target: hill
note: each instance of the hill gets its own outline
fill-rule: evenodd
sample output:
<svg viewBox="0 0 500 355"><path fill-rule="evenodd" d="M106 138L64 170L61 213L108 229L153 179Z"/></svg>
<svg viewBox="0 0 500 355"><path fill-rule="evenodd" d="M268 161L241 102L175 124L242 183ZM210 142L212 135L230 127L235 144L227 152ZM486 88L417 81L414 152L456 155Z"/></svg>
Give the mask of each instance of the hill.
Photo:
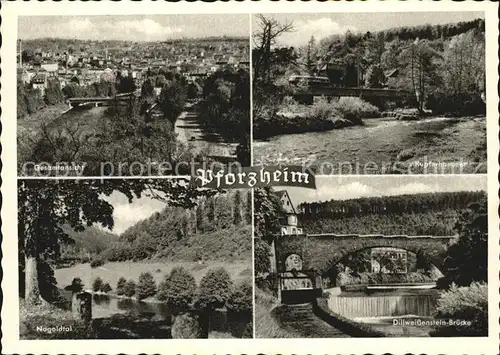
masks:
<svg viewBox="0 0 500 355"><path fill-rule="evenodd" d="M252 248L251 239L251 208L250 191L241 192L237 190L220 194L199 200L197 207L187 210L182 208L166 206L163 211L158 212L127 229L118 239L99 255L101 260L116 261L152 259L160 259L167 258L172 261L221 261L250 260Z"/></svg>
<svg viewBox="0 0 500 355"><path fill-rule="evenodd" d="M393 235L397 234L414 235L455 235L455 225L461 212L471 204L479 202L487 196L484 191L478 192L464 191L463 192L433 193L363 198L344 200L333 200L324 202L304 203L298 206L299 211L299 220L306 233L366 234L384 234Z"/></svg>

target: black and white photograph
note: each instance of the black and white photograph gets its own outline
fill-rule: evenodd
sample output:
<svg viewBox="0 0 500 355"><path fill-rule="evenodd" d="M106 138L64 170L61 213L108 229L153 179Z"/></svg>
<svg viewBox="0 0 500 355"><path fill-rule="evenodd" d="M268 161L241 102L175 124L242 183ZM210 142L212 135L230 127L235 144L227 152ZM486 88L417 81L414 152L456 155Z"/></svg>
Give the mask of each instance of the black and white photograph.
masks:
<svg viewBox="0 0 500 355"><path fill-rule="evenodd" d="M18 184L19 208L18 212L19 298L20 312L19 327L20 339L134 339L253 338L253 316L251 194L249 190L221 191L191 188L185 180L114 180L20 180Z"/></svg>
<svg viewBox="0 0 500 355"><path fill-rule="evenodd" d="M485 20L482 12L420 12L395 13L379 13L255 14L252 21L253 112L253 164L275 165L279 163L308 166L319 174L453 174L486 172L486 125Z"/></svg>
<svg viewBox="0 0 500 355"><path fill-rule="evenodd" d="M488 242L487 183L484 175L438 176L388 176L383 179L375 176L317 177L317 190L294 187L255 190L255 333L257 338L427 337L484 337L488 335Z"/></svg>
<svg viewBox="0 0 500 355"><path fill-rule="evenodd" d="M200 15L118 16L32 16L19 18L17 52L17 87L18 173L23 176L130 176L191 175L190 166L196 163L250 165L250 88L249 15Z"/></svg>

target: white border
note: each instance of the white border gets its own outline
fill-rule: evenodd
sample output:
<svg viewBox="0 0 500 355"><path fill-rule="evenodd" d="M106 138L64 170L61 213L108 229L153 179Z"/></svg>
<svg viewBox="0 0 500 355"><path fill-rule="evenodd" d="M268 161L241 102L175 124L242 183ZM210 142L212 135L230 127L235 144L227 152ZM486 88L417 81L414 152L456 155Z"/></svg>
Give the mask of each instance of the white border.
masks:
<svg viewBox="0 0 500 355"><path fill-rule="evenodd" d="M356 354L370 353L483 354L499 354L499 303L498 284L499 267L498 168L498 109L497 72L498 4L491 2L423 2L419 1L391 2L366 1L362 2L271 2L267 1L238 3L234 2L195 3L135 2L31 2L2 2L2 31L3 35L1 93L2 103L2 181L3 207L1 211L3 240L2 244L4 277L2 281L3 299L2 315L3 353L98 353L115 354L119 353L226 354L260 353L305 354L345 353ZM15 93L16 89L16 61L17 15L51 15L156 14L191 13L251 13L308 12L383 12L407 11L418 12L442 11L445 17L447 11L485 11L487 40L486 44L488 148L489 236L489 338L395 338L373 339L357 338L313 339L259 339L158 340L68 340L20 341L17 288L17 262L16 125Z"/></svg>

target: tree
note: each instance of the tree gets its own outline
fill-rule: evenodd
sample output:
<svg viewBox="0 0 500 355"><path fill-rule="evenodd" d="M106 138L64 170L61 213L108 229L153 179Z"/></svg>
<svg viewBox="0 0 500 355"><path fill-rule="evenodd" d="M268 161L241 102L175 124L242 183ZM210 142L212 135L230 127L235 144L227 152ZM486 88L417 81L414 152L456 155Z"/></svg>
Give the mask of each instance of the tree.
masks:
<svg viewBox="0 0 500 355"><path fill-rule="evenodd" d="M101 291L105 293L110 293L108 292L112 291L112 288L109 283L106 283L102 286Z"/></svg>
<svg viewBox="0 0 500 355"><path fill-rule="evenodd" d="M63 102L64 98L64 96L59 83L57 80L48 80L48 84L46 89L45 92L45 103L49 105L54 105Z"/></svg>
<svg viewBox="0 0 500 355"><path fill-rule="evenodd" d="M436 85L439 81L437 66L434 59L440 55L430 47L427 41L419 41L418 39L413 42L401 53L402 61L407 69L403 72L406 74L406 78L410 81L409 85L412 91L415 95L417 99L419 111L423 111L425 99L429 88Z"/></svg>
<svg viewBox="0 0 500 355"><path fill-rule="evenodd" d="M103 284L103 280L99 277L98 277L94 279L92 286L93 291L96 292L101 291Z"/></svg>
<svg viewBox="0 0 500 355"><path fill-rule="evenodd" d="M271 78L271 73L273 61L272 56L272 48L276 43L276 41L280 35L293 31L293 23L289 23L281 24L274 19L265 17L264 15L258 14L257 18L259 30L254 36L254 48L252 56L254 69L254 80L262 80L265 82L269 82Z"/></svg>
<svg viewBox="0 0 500 355"><path fill-rule="evenodd" d="M186 97L185 87L181 83L177 81L173 81L170 85L165 85L162 90L160 94L159 101L159 106L164 115L164 117L174 123L181 112L184 108Z"/></svg>
<svg viewBox="0 0 500 355"><path fill-rule="evenodd" d="M468 286L474 281L483 281L487 282L488 276L488 226L487 203L485 198L479 202L471 204L468 209L461 214L456 224L455 229L459 236L457 242L448 248L444 262L445 285L449 285L453 282L459 286Z"/></svg>
<svg viewBox="0 0 500 355"><path fill-rule="evenodd" d="M232 284L231 278L225 269L221 267L209 270L205 276L200 280L199 295L197 305L200 308L206 310L214 310L223 307L229 298L231 292Z"/></svg>
<svg viewBox="0 0 500 355"><path fill-rule="evenodd" d="M269 273L271 270L270 257L271 253L269 244L261 238L255 238L254 243L254 272L256 276L260 274Z"/></svg>
<svg viewBox="0 0 500 355"><path fill-rule="evenodd" d="M270 188L254 189L254 230L255 236L270 241L275 233L279 232L280 222L280 218L284 215L283 207L280 201Z"/></svg>
<svg viewBox="0 0 500 355"><path fill-rule="evenodd" d="M248 313L252 312L253 308L253 288L251 282L245 281L237 286L231 293L228 300L227 299L226 307L229 311L237 313Z"/></svg>
<svg viewBox="0 0 500 355"><path fill-rule="evenodd" d="M132 297L135 295L136 291L136 283L132 280L130 280L126 282L124 286L124 296L128 297Z"/></svg>
<svg viewBox="0 0 500 355"><path fill-rule="evenodd" d="M444 62L442 66L444 73L444 80L447 92L452 94L475 93L479 93L484 90L483 84L485 72L485 46L484 35L475 30L471 30L453 38L446 47L444 53Z"/></svg>
<svg viewBox="0 0 500 355"><path fill-rule="evenodd" d="M385 75L380 65L376 64L369 66L369 68L366 77L365 83L365 87L370 88L382 88L385 82Z"/></svg>
<svg viewBox="0 0 500 355"><path fill-rule="evenodd" d="M119 295L123 295L125 291L125 286L127 282L127 281L124 277L120 277L118 280L116 288L116 294Z"/></svg>
<svg viewBox="0 0 500 355"><path fill-rule="evenodd" d="M317 52L316 41L313 35L311 37L307 45L306 52L306 66L309 73L309 74L313 74L315 72L316 66L316 60Z"/></svg>
<svg viewBox="0 0 500 355"><path fill-rule="evenodd" d="M243 218L242 203L241 198L241 192L238 190L236 190L233 196L233 223L234 225L238 225L242 222Z"/></svg>
<svg viewBox="0 0 500 355"><path fill-rule="evenodd" d="M162 301L166 301L170 306L176 309L184 310L188 308L195 297L196 291L196 282L194 278L187 270L182 267L175 267L165 279L160 283L158 291L157 298Z"/></svg>
<svg viewBox="0 0 500 355"><path fill-rule="evenodd" d="M144 195L163 201L172 206L179 206L187 208L195 206L197 199L207 193L185 184L186 180L168 180L104 180L99 182L92 180L18 180L18 219L19 267L24 276L25 284L23 288L25 293L25 301L29 304L37 304L43 299L50 301L57 289L53 270L51 266L60 256L62 245L74 242L60 226L66 225L78 232L95 223L99 223L104 227L113 229L113 207L105 198L114 192L119 192L125 195L129 201Z"/></svg>
<svg viewBox="0 0 500 355"><path fill-rule="evenodd" d="M141 273L136 289L136 297L140 300L150 297L154 296L156 293L156 286L155 281L152 275L148 272L144 273Z"/></svg>

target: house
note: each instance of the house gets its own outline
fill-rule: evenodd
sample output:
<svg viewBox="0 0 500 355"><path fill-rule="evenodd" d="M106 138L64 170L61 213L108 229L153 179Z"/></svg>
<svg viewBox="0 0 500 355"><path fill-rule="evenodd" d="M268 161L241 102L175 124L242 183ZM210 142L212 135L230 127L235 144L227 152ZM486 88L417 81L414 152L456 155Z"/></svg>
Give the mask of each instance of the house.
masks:
<svg viewBox="0 0 500 355"><path fill-rule="evenodd" d="M371 269L372 273L408 273L408 260L407 251L405 250L389 247L378 247L371 249Z"/></svg>
<svg viewBox="0 0 500 355"><path fill-rule="evenodd" d="M45 72L39 71L39 72L35 74L31 80L32 88L40 90L42 96L43 96L47 87L48 83L48 77L47 72Z"/></svg>
<svg viewBox="0 0 500 355"><path fill-rule="evenodd" d="M40 67L47 72L49 76L57 76L59 67L58 63L54 62L44 62L46 63L41 63Z"/></svg>
<svg viewBox="0 0 500 355"><path fill-rule="evenodd" d="M275 194L279 199L282 205L283 209L285 213L285 217L282 222L281 231L281 235L296 235L303 234L303 229L298 226L298 222L297 213L288 193L285 189L280 191L276 191Z"/></svg>
<svg viewBox="0 0 500 355"><path fill-rule="evenodd" d="M397 88L398 84L397 83L399 75L399 69L397 68L392 70L391 70L384 73L386 78L385 87L390 88L392 89Z"/></svg>

